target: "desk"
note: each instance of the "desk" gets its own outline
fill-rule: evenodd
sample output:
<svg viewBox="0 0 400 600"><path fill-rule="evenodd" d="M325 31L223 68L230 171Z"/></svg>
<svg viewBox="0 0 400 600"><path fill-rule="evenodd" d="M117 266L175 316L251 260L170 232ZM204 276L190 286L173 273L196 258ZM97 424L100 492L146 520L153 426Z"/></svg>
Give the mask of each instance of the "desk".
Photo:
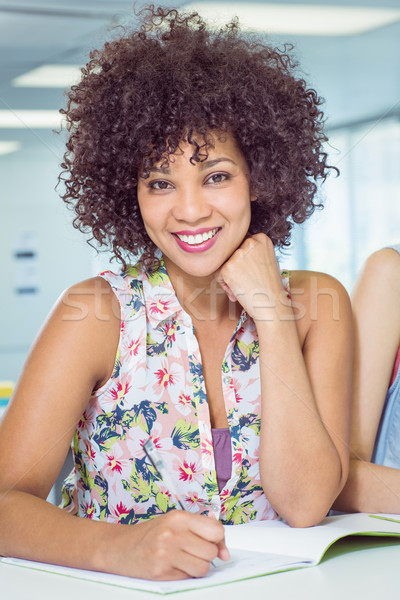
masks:
<svg viewBox="0 0 400 600"><path fill-rule="evenodd" d="M378 538L360 538L354 537L341 540L328 550L322 562L318 566L260 577L216 587L202 589L165 596L146 592L114 587L75 579L0 563L0 600L72 600L76 598L94 598L98 600L187 600L279 600L314 600L348 600L384 598L400 599L399 571L400 559L400 541Z"/></svg>

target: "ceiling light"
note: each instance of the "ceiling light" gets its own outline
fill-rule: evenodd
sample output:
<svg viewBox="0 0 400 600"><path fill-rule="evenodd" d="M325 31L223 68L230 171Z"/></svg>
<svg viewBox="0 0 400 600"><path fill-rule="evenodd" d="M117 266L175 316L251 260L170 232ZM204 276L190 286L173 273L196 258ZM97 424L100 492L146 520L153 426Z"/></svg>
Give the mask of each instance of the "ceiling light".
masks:
<svg viewBox="0 0 400 600"><path fill-rule="evenodd" d="M17 151L21 148L21 143L17 141L0 141L0 155L3 155L11 153Z"/></svg>
<svg viewBox="0 0 400 600"><path fill-rule="evenodd" d="M12 80L12 85L16 87L37 87L60 88L70 87L81 79L82 74L78 65L64 65L52 64L50 65L43 65L19 76Z"/></svg>
<svg viewBox="0 0 400 600"><path fill-rule="evenodd" d="M0 128L34 129L37 128L57 128L61 126L63 116L56 110L0 110Z"/></svg>
<svg viewBox="0 0 400 600"><path fill-rule="evenodd" d="M238 16L242 29L275 34L340 36L360 34L394 22L400 19L400 10L384 8L350 6L325 6L292 4L262 3L209 2L199 3L192 2L183 6L184 11L197 11L208 23L220 26L226 24L234 16Z"/></svg>

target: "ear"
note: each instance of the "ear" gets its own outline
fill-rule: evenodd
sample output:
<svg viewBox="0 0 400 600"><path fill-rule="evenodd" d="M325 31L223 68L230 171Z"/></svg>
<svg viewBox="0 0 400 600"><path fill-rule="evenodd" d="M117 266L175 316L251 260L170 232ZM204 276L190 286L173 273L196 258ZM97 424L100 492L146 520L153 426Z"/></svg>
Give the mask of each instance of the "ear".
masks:
<svg viewBox="0 0 400 600"><path fill-rule="evenodd" d="M255 193L251 193L250 195L250 199L252 203L253 202L257 200L257 197Z"/></svg>

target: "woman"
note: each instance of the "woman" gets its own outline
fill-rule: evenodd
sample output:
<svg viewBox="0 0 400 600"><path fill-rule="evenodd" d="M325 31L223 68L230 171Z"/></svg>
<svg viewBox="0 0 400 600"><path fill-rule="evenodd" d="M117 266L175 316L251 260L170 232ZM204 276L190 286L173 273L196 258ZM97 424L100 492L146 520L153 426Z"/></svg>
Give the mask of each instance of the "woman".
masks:
<svg viewBox="0 0 400 600"><path fill-rule="evenodd" d="M72 88L65 112L70 132L64 163L65 200L76 209L75 226L90 231L99 243L109 242L124 271L104 274L69 288L57 303L31 353L3 424L0 439L1 529L0 553L146 578L172 579L205 575L214 557L228 558L222 525L280 517L293 526L309 526L321 521L345 483L348 466L347 439L349 411L351 338L349 300L341 284L326 275L298 271L290 275L293 300L288 299L287 275L280 273L273 248L288 244L292 222L301 222L313 212L317 181L325 179L330 168L323 147L321 100L294 72L292 61L285 53L241 38L234 22L218 33L210 32L197 14L189 15L151 7L144 12L142 26L94 52L79 84ZM142 448L149 438L158 448L187 511L177 511L172 492L158 476ZM44 502L66 456L72 436L75 468L65 483L62 509Z"/></svg>
<svg viewBox="0 0 400 600"><path fill-rule="evenodd" d="M355 285L352 295L356 340L355 348L354 391L350 449L351 447L350 473L348 482L336 505L341 510L367 512L400 513L400 436L400 309L400 245L377 251L368 258Z"/></svg>

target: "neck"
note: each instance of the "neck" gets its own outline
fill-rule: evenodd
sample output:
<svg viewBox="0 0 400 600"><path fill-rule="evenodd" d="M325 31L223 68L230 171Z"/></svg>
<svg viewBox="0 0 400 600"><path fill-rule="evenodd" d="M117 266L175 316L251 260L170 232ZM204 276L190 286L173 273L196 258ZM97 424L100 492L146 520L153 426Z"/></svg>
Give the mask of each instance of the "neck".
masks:
<svg viewBox="0 0 400 600"><path fill-rule="evenodd" d="M232 303L228 298L225 292L218 283L216 273L205 277L193 277L179 270L164 257L165 266L179 302L184 309L191 317L193 321L211 321L218 322L222 320L229 319L236 322L241 311L241 306L237 303Z"/></svg>

